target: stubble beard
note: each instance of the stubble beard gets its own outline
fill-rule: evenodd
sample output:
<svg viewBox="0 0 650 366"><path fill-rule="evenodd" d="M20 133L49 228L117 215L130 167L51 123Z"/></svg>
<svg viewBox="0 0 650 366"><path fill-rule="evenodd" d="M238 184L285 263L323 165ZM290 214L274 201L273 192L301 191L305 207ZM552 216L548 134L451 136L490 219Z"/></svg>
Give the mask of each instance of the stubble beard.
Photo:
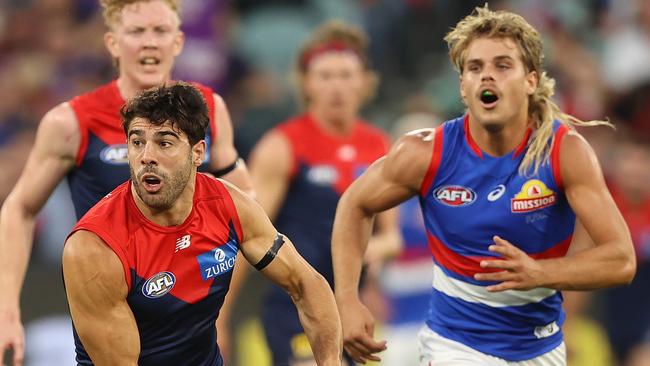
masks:
<svg viewBox="0 0 650 366"><path fill-rule="evenodd" d="M129 166L131 177L136 193L145 204L156 211L163 211L171 208L183 192L189 181L192 169L191 153L188 157L187 163L183 168L176 171L170 175L163 172L153 165L147 165L136 175L131 165ZM163 185L159 191L154 194L148 193L140 184L141 176L147 173L153 173L160 177Z"/></svg>

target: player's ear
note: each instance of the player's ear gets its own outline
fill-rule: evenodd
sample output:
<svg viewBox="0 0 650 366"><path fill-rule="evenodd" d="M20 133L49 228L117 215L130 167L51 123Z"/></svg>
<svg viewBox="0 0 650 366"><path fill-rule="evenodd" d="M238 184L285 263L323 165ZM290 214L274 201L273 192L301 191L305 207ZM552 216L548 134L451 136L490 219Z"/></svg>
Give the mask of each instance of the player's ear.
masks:
<svg viewBox="0 0 650 366"><path fill-rule="evenodd" d="M466 99L466 95L467 95L465 91L463 79L462 72L461 73L459 76L460 90L460 94L464 104L467 105Z"/></svg>
<svg viewBox="0 0 650 366"><path fill-rule="evenodd" d="M185 36L183 32L179 30L178 30L174 40L174 56L178 56L181 52L183 49L185 40Z"/></svg>
<svg viewBox="0 0 650 366"><path fill-rule="evenodd" d="M201 165L204 161L205 159L206 149L206 145L205 140L201 140L192 146L192 158L193 164L197 167Z"/></svg>
<svg viewBox="0 0 650 366"><path fill-rule="evenodd" d="M119 57L119 49L117 45L117 40L114 33L111 31L109 31L104 34L104 42L105 46L111 55L113 59L118 59Z"/></svg>
<svg viewBox="0 0 650 366"><path fill-rule="evenodd" d="M526 76L526 91L527 95L533 95L535 91L539 82L538 77L538 73L535 71L530 71Z"/></svg>

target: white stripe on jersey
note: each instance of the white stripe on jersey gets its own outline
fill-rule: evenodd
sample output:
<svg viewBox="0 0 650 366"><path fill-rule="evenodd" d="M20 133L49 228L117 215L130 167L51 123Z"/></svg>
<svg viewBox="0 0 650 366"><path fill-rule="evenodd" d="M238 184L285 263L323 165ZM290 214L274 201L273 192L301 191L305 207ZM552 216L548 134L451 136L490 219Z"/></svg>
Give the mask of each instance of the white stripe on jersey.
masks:
<svg viewBox="0 0 650 366"><path fill-rule="evenodd" d="M500 292L488 292L485 287L464 282L448 276L438 265L434 264L434 272L433 287L437 290L451 297L455 297L467 302L483 304L492 307L498 307L517 306L540 302L544 299L554 295L557 290L545 288L537 288L525 291L512 290L508 290Z"/></svg>

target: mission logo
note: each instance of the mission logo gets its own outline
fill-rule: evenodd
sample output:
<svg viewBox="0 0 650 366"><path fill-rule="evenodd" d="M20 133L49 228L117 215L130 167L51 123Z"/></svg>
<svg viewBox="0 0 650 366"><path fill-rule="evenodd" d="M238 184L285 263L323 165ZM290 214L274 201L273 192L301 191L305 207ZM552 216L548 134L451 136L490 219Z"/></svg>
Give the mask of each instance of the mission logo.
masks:
<svg viewBox="0 0 650 366"><path fill-rule="evenodd" d="M539 210L553 205L557 202L557 197L556 193L547 187L544 182L536 179L532 179L525 182L522 187L521 191L515 195L515 197L511 199L511 211L514 213L524 213Z"/></svg>

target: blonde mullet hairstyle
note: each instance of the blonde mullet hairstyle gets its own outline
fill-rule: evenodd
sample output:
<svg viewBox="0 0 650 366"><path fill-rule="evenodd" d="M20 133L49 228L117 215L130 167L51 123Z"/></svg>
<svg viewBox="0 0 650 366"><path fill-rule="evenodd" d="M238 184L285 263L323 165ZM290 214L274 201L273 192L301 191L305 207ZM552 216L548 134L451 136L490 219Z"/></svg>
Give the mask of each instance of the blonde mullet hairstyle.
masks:
<svg viewBox="0 0 650 366"><path fill-rule="evenodd" d="M517 45L521 53L526 72L536 72L538 79L537 86L533 94L529 96L528 116L534 125L534 131L529 141L527 151L519 168L519 173L528 176L532 167L532 175L536 175L542 165L549 162L553 136L553 120L557 120L573 130L577 126L590 126L605 125L614 127L609 121L603 120L584 121L563 112L551 98L555 91L555 80L547 75L542 67L543 55L543 48L540 35L524 18L514 13L503 11L491 11L486 4L484 7L477 7L473 12L458 23L444 38L448 45L450 58L457 71L462 74L466 50L472 41L479 38L508 38L513 40Z"/></svg>
<svg viewBox="0 0 650 366"><path fill-rule="evenodd" d="M99 0L103 10L102 13L106 26L110 28L113 23L117 21L120 13L125 6L135 3L152 1L154 0ZM176 12L180 20L181 11L180 0L162 0L175 12Z"/></svg>
<svg viewBox="0 0 650 366"><path fill-rule="evenodd" d="M362 63L364 70L368 75L369 79L369 84L366 89L365 100L368 101L374 97L379 81L377 74L371 70L369 60L367 53L369 41L365 33L358 27L346 23L340 20L330 20L319 26L302 45L299 50L293 67L292 77L296 87L299 100L302 107L306 108L309 102L308 97L305 92L303 86L303 80L307 72L308 64L303 63L305 56L315 49L323 45L334 42L339 42L343 44L358 55Z"/></svg>

